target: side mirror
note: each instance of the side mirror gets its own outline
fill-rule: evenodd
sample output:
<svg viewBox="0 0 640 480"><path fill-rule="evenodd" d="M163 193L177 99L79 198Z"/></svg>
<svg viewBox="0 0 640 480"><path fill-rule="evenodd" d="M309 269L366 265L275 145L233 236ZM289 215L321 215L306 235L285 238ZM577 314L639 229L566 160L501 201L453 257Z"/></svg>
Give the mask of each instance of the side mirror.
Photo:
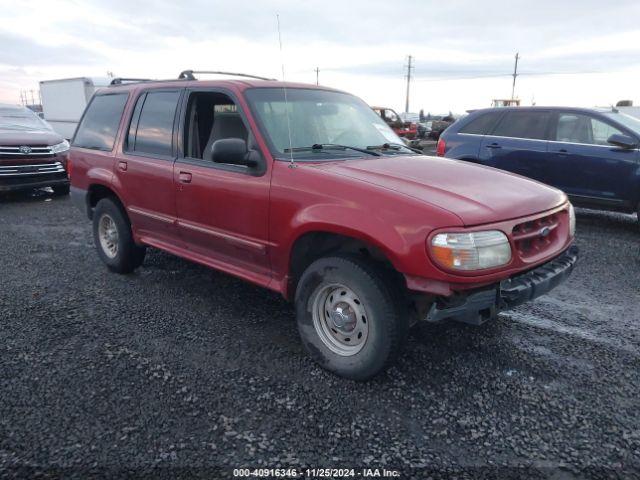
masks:
<svg viewBox="0 0 640 480"><path fill-rule="evenodd" d="M629 136L621 134L613 134L608 138L607 143L620 147L624 149L632 149L636 147L638 142Z"/></svg>
<svg viewBox="0 0 640 480"><path fill-rule="evenodd" d="M220 163L238 165L242 165L250 167L255 167L258 163L250 157L246 141L238 138L227 138L215 141L212 146L212 160L216 163Z"/></svg>

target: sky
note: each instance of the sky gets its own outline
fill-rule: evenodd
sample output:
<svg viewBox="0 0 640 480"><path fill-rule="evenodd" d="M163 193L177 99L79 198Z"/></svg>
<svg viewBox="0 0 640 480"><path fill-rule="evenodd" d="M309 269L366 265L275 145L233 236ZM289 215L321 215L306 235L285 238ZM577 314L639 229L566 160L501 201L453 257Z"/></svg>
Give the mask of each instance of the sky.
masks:
<svg viewBox="0 0 640 480"><path fill-rule="evenodd" d="M39 81L59 78L106 76L108 71L122 77L173 78L183 69L243 72L282 79L282 64L287 81L315 83L318 67L320 84L351 92L372 105L388 106L402 112L405 108L407 55L415 58L409 110L436 113L457 112L490 106L492 98L510 98L515 52L521 55L515 93L524 105L607 106L627 98L640 105L638 78L640 71L640 1L551 0L523 1L493 0L405 0L398 2L387 0L232 0L80 0L0 0L0 103L20 103L20 90L33 90L36 97ZM277 14L281 25L282 52L278 43Z"/></svg>

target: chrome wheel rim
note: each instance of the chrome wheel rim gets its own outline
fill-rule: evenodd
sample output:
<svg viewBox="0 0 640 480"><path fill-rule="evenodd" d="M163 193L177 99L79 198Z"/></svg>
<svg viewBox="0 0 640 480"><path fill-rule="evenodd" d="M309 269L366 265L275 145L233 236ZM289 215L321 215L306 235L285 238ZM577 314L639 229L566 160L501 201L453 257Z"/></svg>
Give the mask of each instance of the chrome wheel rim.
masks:
<svg viewBox="0 0 640 480"><path fill-rule="evenodd" d="M104 253L111 259L115 258L118 252L118 233L116 225L113 219L107 214L103 214L99 220L98 229L98 235L101 247Z"/></svg>
<svg viewBox="0 0 640 480"><path fill-rule="evenodd" d="M312 310L314 327L323 344L333 352L341 356L352 356L361 351L367 340L369 332L369 321L365 307L361 300L350 288L340 284L320 285L313 296L314 300Z"/></svg>

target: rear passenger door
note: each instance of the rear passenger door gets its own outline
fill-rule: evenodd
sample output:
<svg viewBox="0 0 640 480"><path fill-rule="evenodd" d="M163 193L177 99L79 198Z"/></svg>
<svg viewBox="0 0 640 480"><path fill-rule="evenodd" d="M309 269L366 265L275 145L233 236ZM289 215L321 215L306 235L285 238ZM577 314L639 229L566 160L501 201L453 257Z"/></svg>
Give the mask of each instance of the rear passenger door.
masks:
<svg viewBox="0 0 640 480"><path fill-rule="evenodd" d="M480 148L479 157L480 163L516 173L543 182L547 183L548 149L547 137L551 112L546 110L517 110L513 109L506 112L491 133L485 135Z"/></svg>
<svg viewBox="0 0 640 480"><path fill-rule="evenodd" d="M154 90L141 92L137 98L123 144L123 153L116 161L114 167L116 182L120 184L120 188L135 234L147 243L155 244L159 242L174 244L178 239L176 227L175 191L173 180L173 164L176 157L176 148L174 138L174 130L177 108L183 89Z"/></svg>

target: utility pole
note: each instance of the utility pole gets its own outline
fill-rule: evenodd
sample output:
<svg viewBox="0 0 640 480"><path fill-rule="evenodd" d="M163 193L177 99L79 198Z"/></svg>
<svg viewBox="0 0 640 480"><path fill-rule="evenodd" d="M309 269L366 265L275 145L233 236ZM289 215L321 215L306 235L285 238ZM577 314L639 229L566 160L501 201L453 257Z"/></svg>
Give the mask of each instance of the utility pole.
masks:
<svg viewBox="0 0 640 480"><path fill-rule="evenodd" d="M314 71L316 72L316 85L319 85L319 67L316 67Z"/></svg>
<svg viewBox="0 0 640 480"><path fill-rule="evenodd" d="M512 90L511 99L514 100L515 91L516 77L518 76L517 71L519 57L519 53L516 53L515 58L515 64L514 68L513 79Z"/></svg>
<svg viewBox="0 0 640 480"><path fill-rule="evenodd" d="M412 70L412 69L416 68L412 65L413 58L410 54L408 57L407 69L407 73L406 77L407 79L406 96L405 113L409 112L410 86Z"/></svg>

